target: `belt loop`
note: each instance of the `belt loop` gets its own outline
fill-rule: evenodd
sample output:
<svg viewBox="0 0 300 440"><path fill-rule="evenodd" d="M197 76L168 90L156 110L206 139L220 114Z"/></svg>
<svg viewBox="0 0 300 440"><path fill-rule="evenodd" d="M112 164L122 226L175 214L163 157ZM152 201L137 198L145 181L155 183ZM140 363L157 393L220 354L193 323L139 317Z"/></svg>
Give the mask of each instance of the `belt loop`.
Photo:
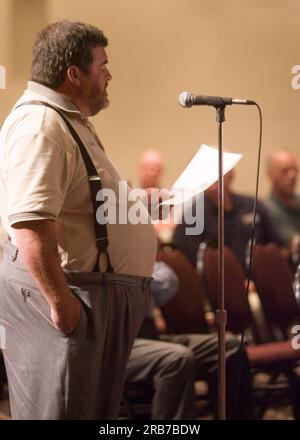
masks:
<svg viewBox="0 0 300 440"><path fill-rule="evenodd" d="M151 279L144 277L143 282L143 286L142 286L145 291L148 287L149 289Z"/></svg>
<svg viewBox="0 0 300 440"><path fill-rule="evenodd" d="M105 286L106 284L107 286L108 281L107 272L100 272Z"/></svg>

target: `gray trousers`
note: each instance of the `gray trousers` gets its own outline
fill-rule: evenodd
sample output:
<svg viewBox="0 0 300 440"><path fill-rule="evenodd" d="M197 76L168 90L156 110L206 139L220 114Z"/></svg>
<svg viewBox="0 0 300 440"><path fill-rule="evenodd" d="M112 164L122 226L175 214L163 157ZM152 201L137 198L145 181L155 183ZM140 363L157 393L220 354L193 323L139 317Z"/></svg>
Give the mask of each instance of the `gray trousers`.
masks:
<svg viewBox="0 0 300 440"><path fill-rule="evenodd" d="M81 305L80 321L71 334L66 335L54 327L50 317L50 306L41 294L20 259L17 250L11 243L6 243L0 274L0 323L6 330L6 346L4 356L8 379L12 419L117 419L122 394L126 365L135 338L146 312L149 296L149 278L137 277L127 275L73 272L65 271L66 276L72 292L78 299Z"/></svg>
<svg viewBox="0 0 300 440"><path fill-rule="evenodd" d="M127 382L144 382L152 383L155 389L152 405L151 419L156 420L181 420L194 419L197 415L195 399L194 380L210 380L213 390L213 399L217 400L217 392L216 388L218 363L218 339L216 334L183 334L181 335L164 335L160 337L164 340L154 340L138 338L135 342L127 365L126 378ZM237 372L240 360L238 355L239 347L239 341L236 336L226 333L226 351L228 387L227 389L228 405L232 407L235 396L230 397L234 383L237 379ZM233 408L228 407L229 414L231 415ZM245 400L249 397L245 395Z"/></svg>
<svg viewBox="0 0 300 440"><path fill-rule="evenodd" d="M182 420L195 419L197 413L194 388L195 374L195 360L192 351L181 345L155 340L151 340L138 338L135 342L128 362L126 374L126 381L131 382L146 383L153 384L155 391L152 402L151 415L151 420Z"/></svg>

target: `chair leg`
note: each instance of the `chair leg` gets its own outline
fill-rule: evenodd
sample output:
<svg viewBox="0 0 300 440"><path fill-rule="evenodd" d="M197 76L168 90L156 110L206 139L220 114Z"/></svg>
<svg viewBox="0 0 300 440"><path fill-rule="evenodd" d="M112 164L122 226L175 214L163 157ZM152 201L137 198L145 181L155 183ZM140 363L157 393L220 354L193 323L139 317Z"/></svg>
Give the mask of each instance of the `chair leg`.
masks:
<svg viewBox="0 0 300 440"><path fill-rule="evenodd" d="M135 419L133 410L132 405L131 405L129 400L125 394L124 393L122 398L121 405L121 413L125 412L124 413L124 418L125 418L129 420L133 420Z"/></svg>

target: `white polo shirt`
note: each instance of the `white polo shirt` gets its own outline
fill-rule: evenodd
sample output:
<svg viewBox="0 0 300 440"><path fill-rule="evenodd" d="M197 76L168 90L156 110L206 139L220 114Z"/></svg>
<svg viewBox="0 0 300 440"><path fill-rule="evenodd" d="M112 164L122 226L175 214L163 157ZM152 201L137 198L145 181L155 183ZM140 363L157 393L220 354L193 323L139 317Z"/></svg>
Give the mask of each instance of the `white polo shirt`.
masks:
<svg viewBox="0 0 300 440"><path fill-rule="evenodd" d="M43 219L53 219L56 223L58 247L62 266L74 271L91 271L96 263L98 253L95 241L94 223L90 191L86 170L78 147L60 115L50 108L34 105L26 105L12 111L5 121L0 133L0 215L5 229L16 245L13 226L16 222ZM114 165L103 150L90 122L71 102L66 96L35 82L28 82L28 88L15 106L30 100L40 100L58 107L70 121L82 140L102 180L102 187L113 191L116 197L116 224L107 224L109 244L108 250L115 272L141 276L151 276L156 254L156 236L145 208L142 214L145 223L132 224L128 222L124 224L119 223L119 182L122 178ZM127 209L135 202L129 202Z"/></svg>

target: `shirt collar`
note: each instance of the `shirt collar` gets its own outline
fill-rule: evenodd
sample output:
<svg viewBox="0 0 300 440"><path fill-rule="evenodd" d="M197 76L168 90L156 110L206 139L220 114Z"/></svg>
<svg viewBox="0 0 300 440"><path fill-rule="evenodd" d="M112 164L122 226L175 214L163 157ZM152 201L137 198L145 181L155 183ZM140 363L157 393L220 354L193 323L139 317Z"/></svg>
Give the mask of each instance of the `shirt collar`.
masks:
<svg viewBox="0 0 300 440"><path fill-rule="evenodd" d="M28 87L23 96L21 100L25 102L30 99L38 99L42 101L47 102L68 113L74 115L78 115L83 119L87 119L71 101L67 96L54 90L39 83L32 81L28 81Z"/></svg>

